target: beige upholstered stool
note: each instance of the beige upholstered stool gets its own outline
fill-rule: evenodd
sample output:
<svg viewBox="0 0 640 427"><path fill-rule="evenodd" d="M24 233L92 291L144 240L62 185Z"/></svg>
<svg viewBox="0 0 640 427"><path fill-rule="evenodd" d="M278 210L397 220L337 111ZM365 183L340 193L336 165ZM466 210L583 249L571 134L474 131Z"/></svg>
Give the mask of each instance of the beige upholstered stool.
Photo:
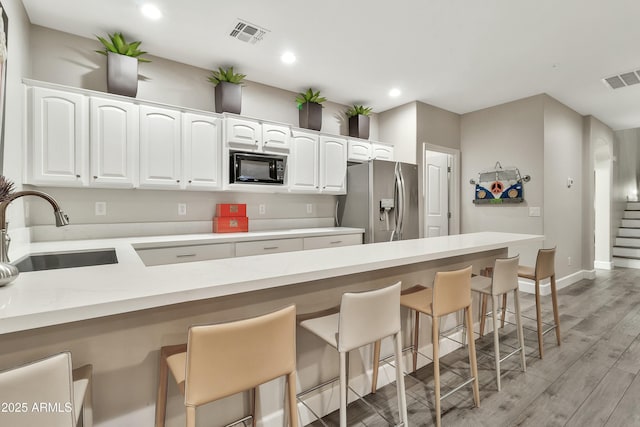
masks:
<svg viewBox="0 0 640 427"><path fill-rule="evenodd" d="M258 317L227 323L189 327L187 345L168 346L161 349L158 395L156 409L156 427L164 426L166 406L168 371L171 372L184 396L187 427L196 427L195 416L197 407L240 392L254 389L258 386L281 376L287 376L289 415L289 424L293 427L298 426L297 406L295 401L296 383L295 306L290 306L281 310ZM253 421L255 426L255 413L252 413ZM255 395L253 405L255 410Z"/></svg>
<svg viewBox="0 0 640 427"><path fill-rule="evenodd" d="M400 423L408 427L408 422L402 360L400 317L400 282L389 287L361 293L343 293L339 312L331 315L309 319L301 322L300 326L313 333L338 350L340 358L340 426L346 427L347 423L348 357L348 352L386 337L393 336L395 347L398 404Z"/></svg>
<svg viewBox="0 0 640 427"><path fill-rule="evenodd" d="M72 371L71 353L65 352L12 369L0 372L0 402L10 405L7 411L0 414L0 425L15 427L32 427L36 426L57 427L74 427L80 425L84 427L92 427L91 387L92 369L90 364Z"/></svg>
<svg viewBox="0 0 640 427"><path fill-rule="evenodd" d="M465 320L469 343L468 348L470 366L472 377L456 388L451 393L467 384L472 383L475 406L479 406L479 388L475 344L473 334L473 326L471 304L471 266L460 270L436 273L433 288L428 288L418 285L404 291L400 299L401 305L415 311L414 335L412 344L413 362L413 371L417 369L418 342L419 332L419 314L422 313L432 317L434 380L436 415L436 423L438 427L441 425L441 409L439 357L439 318L446 315L462 310L465 312ZM377 372L379 363L379 351L375 351L378 356L374 358L374 372ZM378 386L375 382L372 389ZM442 397L446 398L448 394Z"/></svg>
<svg viewBox="0 0 640 427"><path fill-rule="evenodd" d="M515 354L520 352L522 370L526 372L526 365L523 332L522 327L518 287L518 268L519 256L514 257L503 259L496 259L494 265L492 278L480 276L473 277L471 281L471 290L480 293L482 300L482 305L480 335L481 337L483 333L484 319L486 315L486 299L491 296L492 306L491 314L493 323L494 350L496 377L498 391L501 391L500 368L500 363ZM498 297L502 295L506 296L509 292L513 292L514 298L516 323L519 346L517 349L501 359L500 352L498 326ZM504 300L502 304L507 304Z"/></svg>
<svg viewBox="0 0 640 427"><path fill-rule="evenodd" d="M561 345L560 327L557 297L555 270L555 257L556 247L548 249L540 249L538 252L535 267L520 266L518 270L518 276L525 279L533 280L535 283L536 316L539 353L540 358L543 358L543 335L555 328L557 344ZM554 320L554 324L548 330L543 330L543 325L541 312L540 289L540 281L550 278L550 283Z"/></svg>

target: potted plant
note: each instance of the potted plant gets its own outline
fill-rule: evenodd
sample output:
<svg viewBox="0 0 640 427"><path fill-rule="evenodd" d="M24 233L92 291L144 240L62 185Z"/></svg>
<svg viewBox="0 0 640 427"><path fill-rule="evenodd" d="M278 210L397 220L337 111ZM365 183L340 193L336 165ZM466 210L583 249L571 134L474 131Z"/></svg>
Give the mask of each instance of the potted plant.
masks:
<svg viewBox="0 0 640 427"><path fill-rule="evenodd" d="M109 34L109 40L99 36L96 36L104 46L104 50L96 50L96 52L107 56L107 92L126 96L135 97L137 93L138 83L138 62L152 62L140 56L147 53L139 49L140 41L127 43L122 33L117 32L113 34Z"/></svg>
<svg viewBox="0 0 640 427"><path fill-rule="evenodd" d="M226 69L219 67L218 71L212 71L208 80L215 85L215 110L217 113L228 112L238 114L241 112L241 85L246 75L234 72L233 66Z"/></svg>
<svg viewBox="0 0 640 427"><path fill-rule="evenodd" d="M326 101L326 98L320 96L320 91L315 92L310 88L305 92L299 93L296 98L297 105L299 110L299 125L303 128L320 131L322 122L322 103Z"/></svg>
<svg viewBox="0 0 640 427"><path fill-rule="evenodd" d="M349 136L365 139L369 139L370 118L369 116L373 108L355 104L347 110L346 114L349 119Z"/></svg>

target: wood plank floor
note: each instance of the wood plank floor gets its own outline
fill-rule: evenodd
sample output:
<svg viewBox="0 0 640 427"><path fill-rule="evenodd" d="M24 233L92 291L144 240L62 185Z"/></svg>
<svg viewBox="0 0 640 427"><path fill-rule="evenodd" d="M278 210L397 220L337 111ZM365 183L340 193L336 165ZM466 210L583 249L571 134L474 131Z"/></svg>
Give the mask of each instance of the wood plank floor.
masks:
<svg viewBox="0 0 640 427"><path fill-rule="evenodd" d="M558 292L562 340L562 345L558 348L553 331L545 336L545 358L538 359L536 332L525 330L527 373L521 371L518 355L502 363L502 391L497 392L492 352L492 334L477 340L481 406L474 409L471 388L467 387L443 401L443 426L450 426L636 426L640 425L640 270L618 268L611 271L597 270L596 280L584 280ZM432 364L405 378L410 426L435 426ZM366 401L377 409L379 414L360 401L350 404L348 410L349 426L388 426L391 420L398 420L395 382L366 397ZM468 374L467 349L460 349L440 359L454 372L442 371L443 393L460 379L455 374ZM515 327L506 326L501 332L501 348L504 357L516 343ZM535 317L533 295L522 294L524 316ZM543 297L543 317L552 319L550 297ZM327 425L338 426L338 411L322 419ZM535 322L525 320L525 327L534 328ZM317 420L313 427L323 425Z"/></svg>

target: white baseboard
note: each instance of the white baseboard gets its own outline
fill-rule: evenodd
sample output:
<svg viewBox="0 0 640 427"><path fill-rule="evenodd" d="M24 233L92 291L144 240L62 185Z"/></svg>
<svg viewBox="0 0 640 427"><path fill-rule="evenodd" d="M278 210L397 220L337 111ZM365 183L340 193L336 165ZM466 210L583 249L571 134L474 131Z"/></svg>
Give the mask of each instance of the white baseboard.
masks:
<svg viewBox="0 0 640 427"><path fill-rule="evenodd" d="M594 268L599 269L608 270L612 270L614 266L614 263L609 261L599 261L595 260L594 263Z"/></svg>
<svg viewBox="0 0 640 427"><path fill-rule="evenodd" d="M592 280L595 279L595 270L582 270L563 277L556 280L556 285L558 290L567 287L584 279ZM532 281L524 279L519 279L519 290L526 293L535 294L535 283ZM548 279L540 283L540 295L550 295L550 284Z"/></svg>

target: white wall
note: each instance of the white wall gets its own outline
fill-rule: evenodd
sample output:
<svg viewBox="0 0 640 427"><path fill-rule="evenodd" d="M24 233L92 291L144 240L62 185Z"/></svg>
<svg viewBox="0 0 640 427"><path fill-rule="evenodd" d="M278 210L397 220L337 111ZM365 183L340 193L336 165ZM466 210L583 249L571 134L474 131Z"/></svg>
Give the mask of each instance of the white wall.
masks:
<svg viewBox="0 0 640 427"><path fill-rule="evenodd" d="M557 246L556 257L556 273L560 278L582 270L582 249L586 243L582 234L582 197L583 177L582 162L583 120L582 116L549 96L544 95L544 202L544 221L545 247ZM567 183L568 177L574 181L570 188Z"/></svg>

